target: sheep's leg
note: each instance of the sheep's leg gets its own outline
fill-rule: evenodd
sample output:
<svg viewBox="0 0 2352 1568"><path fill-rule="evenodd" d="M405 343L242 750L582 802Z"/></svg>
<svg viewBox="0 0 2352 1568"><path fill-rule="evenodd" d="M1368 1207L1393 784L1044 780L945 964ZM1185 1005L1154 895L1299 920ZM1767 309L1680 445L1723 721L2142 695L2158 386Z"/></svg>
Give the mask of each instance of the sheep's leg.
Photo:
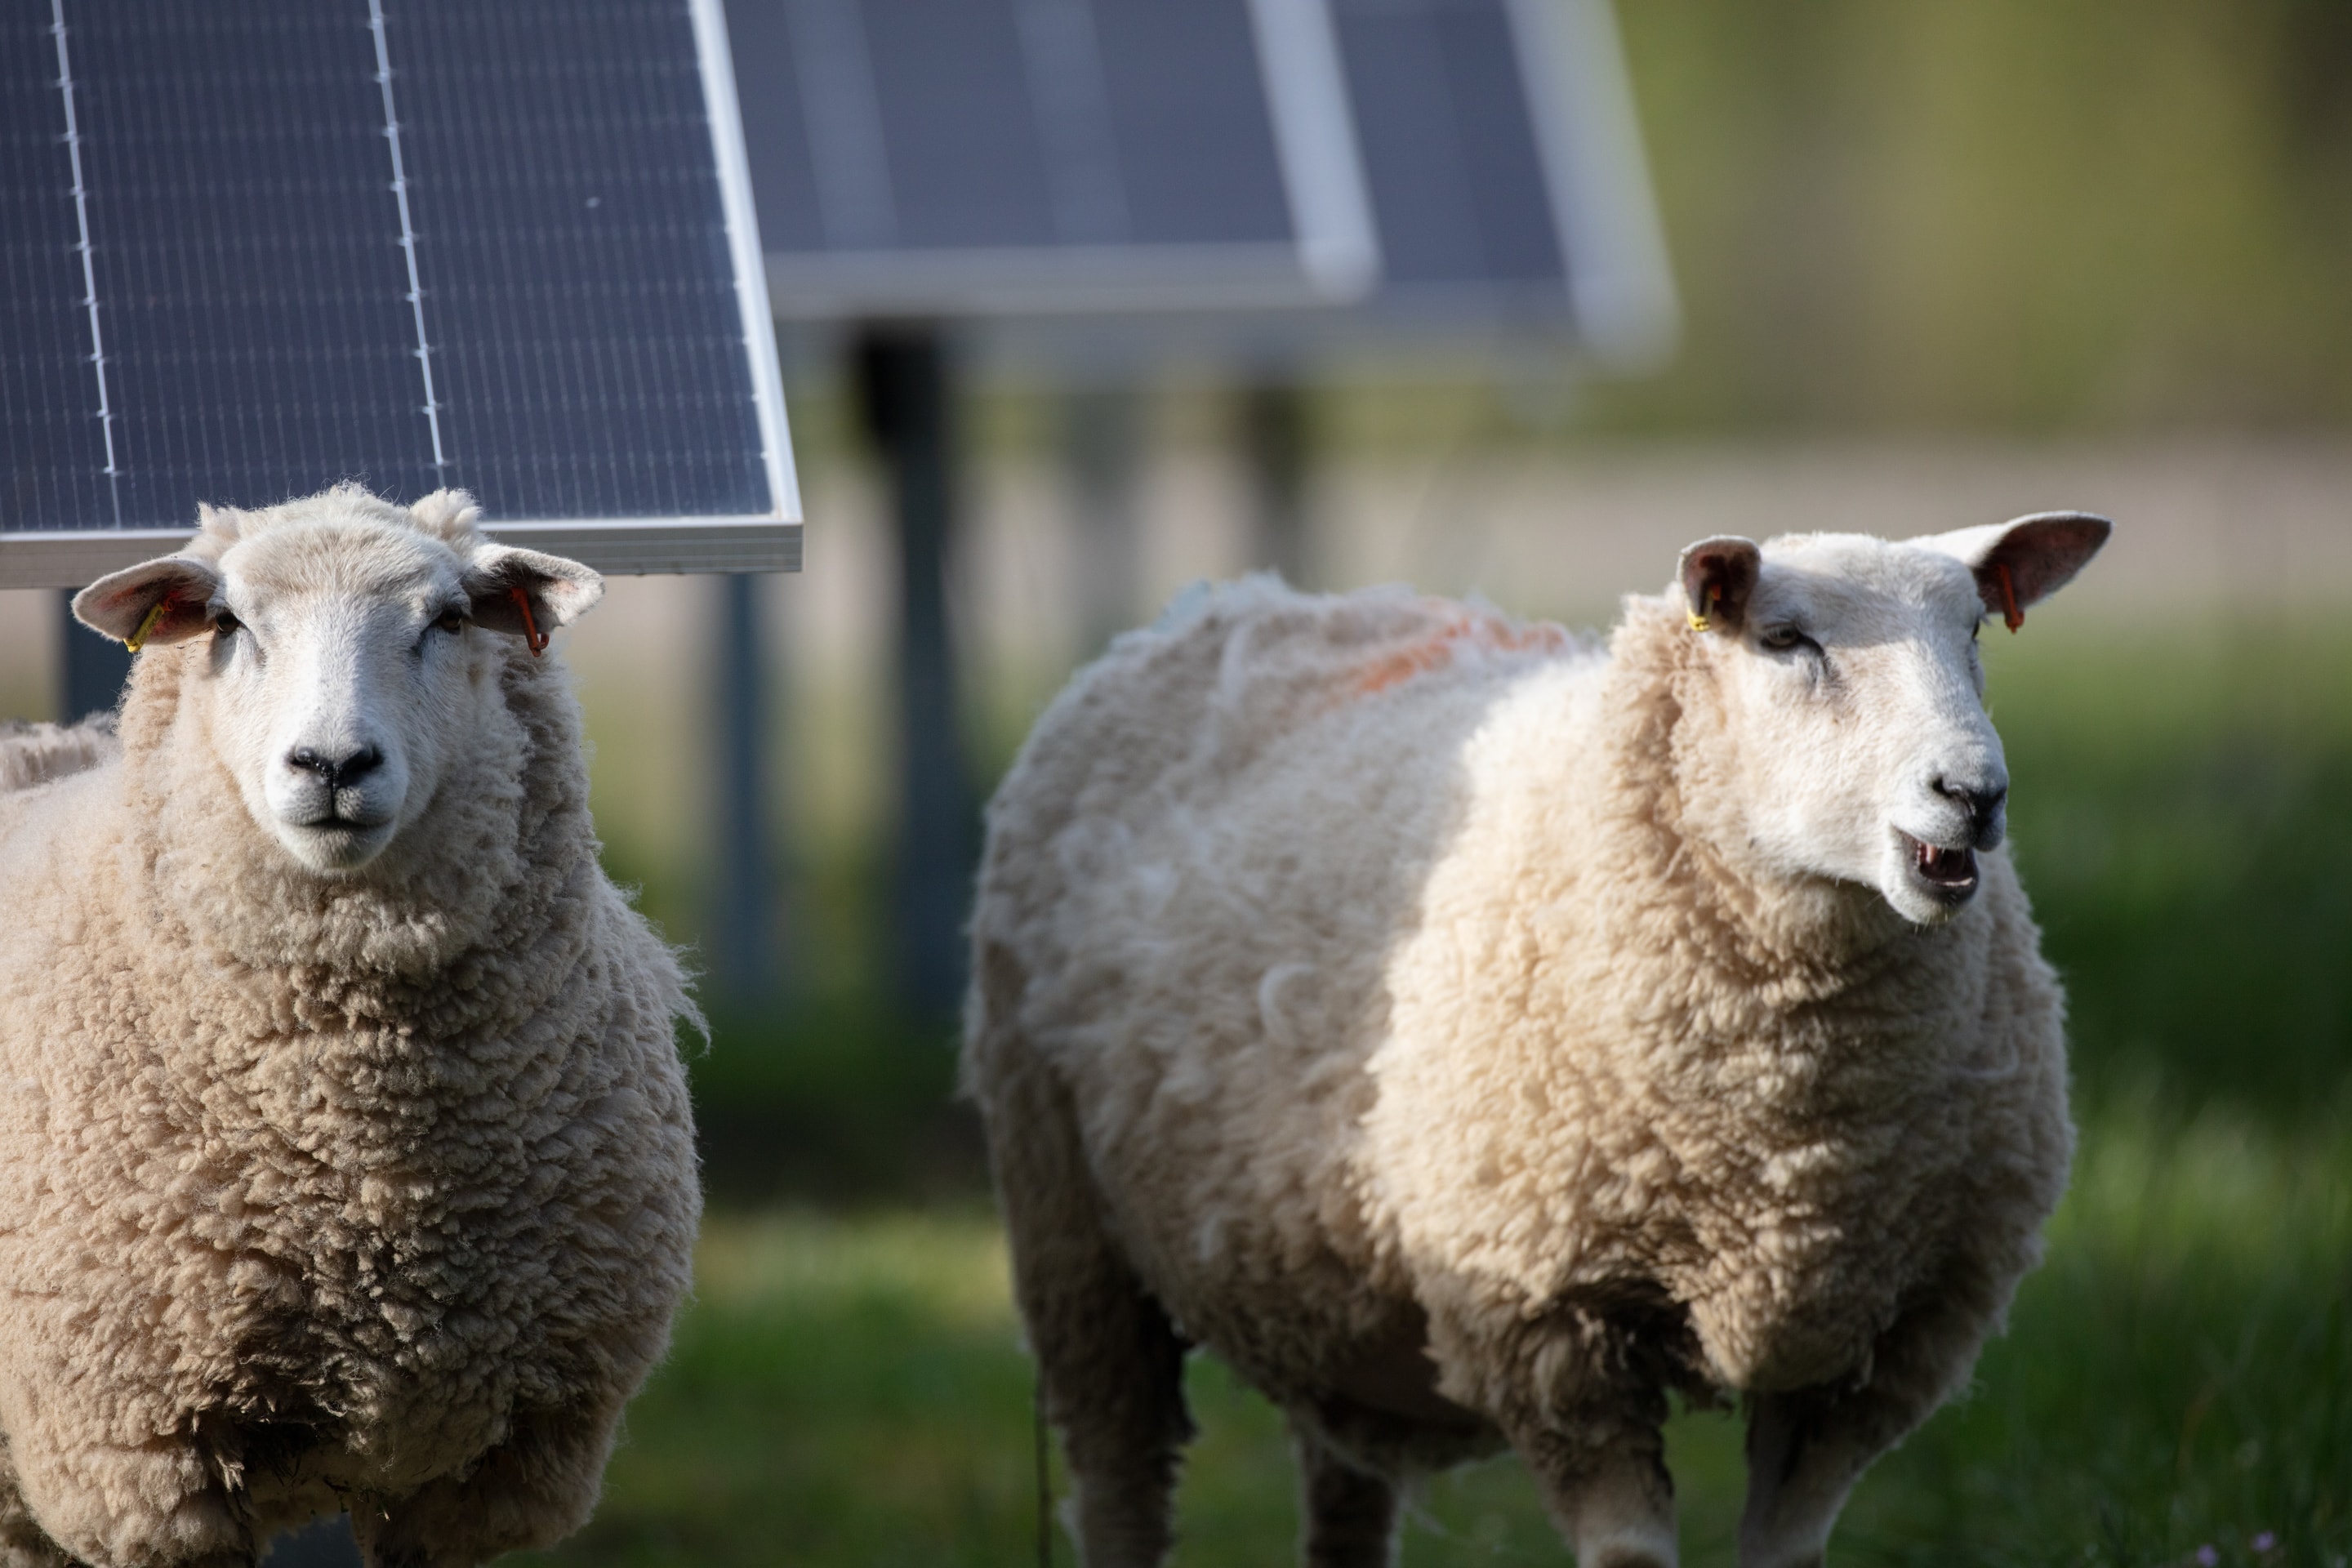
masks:
<svg viewBox="0 0 2352 1568"><path fill-rule="evenodd" d="M1677 1551L1672 1481L1665 1466L1663 1427L1668 1411L1664 1394L1650 1366L1645 1343L1654 1330L1648 1322L1621 1322L1591 1309L1573 1308L1519 1342L1516 1406L1496 1412L1514 1447L1530 1469L1549 1512L1575 1553L1578 1568L1675 1568Z"/></svg>
<svg viewBox="0 0 2352 1568"><path fill-rule="evenodd" d="M1171 1545L1171 1509L1181 1447L1192 1433L1181 1386L1186 1345L1121 1256L1104 1222L1067 1097L1042 1068L1028 1065L989 1086L992 1156L1013 1256L1016 1293L1041 1378L1046 1412L1060 1432L1075 1485L1075 1531L1086 1568L1153 1568Z"/></svg>
<svg viewBox="0 0 2352 1568"><path fill-rule="evenodd" d="M1759 1394L1751 1401L1746 1447L1749 1484L1739 1534L1739 1568L1821 1568L1828 1539L1846 1499L1869 1465L1927 1416L1965 1377L1996 1314L1981 1279L1962 1270L1948 1276L1935 1305L1902 1318L1875 1345L1871 1377L1864 1386Z"/></svg>
<svg viewBox="0 0 2352 1568"><path fill-rule="evenodd" d="M1856 1435L1830 1415L1832 1402L1815 1394L1776 1394L1758 1395L1751 1403L1746 1447L1749 1488L1739 1532L1740 1568L1817 1568L1823 1563L1827 1539L1847 1496L1873 1455L1851 1440Z"/></svg>
<svg viewBox="0 0 2352 1568"><path fill-rule="evenodd" d="M354 1532L370 1568L437 1568L441 1564L481 1563L510 1551L551 1545L584 1523L594 1505L623 1405L617 1395L592 1405L515 1413L507 1438L483 1457L461 1479L445 1477L402 1499L352 1509Z"/></svg>
<svg viewBox="0 0 2352 1568"><path fill-rule="evenodd" d="M1391 1480L1349 1465L1313 1432L1294 1424L1294 1445L1300 1472L1302 1511L1302 1561L1307 1568L1383 1568L1392 1561L1398 1499L1396 1487Z"/></svg>
<svg viewBox="0 0 2352 1568"><path fill-rule="evenodd" d="M1157 1304L1136 1285L1106 1268L1093 1279L1056 1281L1052 1309L1027 1313L1050 1416L1060 1430L1074 1483L1076 1531L1085 1568L1151 1568L1164 1559L1172 1542L1171 1512L1182 1446L1193 1434L1181 1388L1185 1347Z"/></svg>
<svg viewBox="0 0 2352 1568"><path fill-rule="evenodd" d="M1672 1482L1664 1461L1663 1435L1654 1424L1631 1429L1611 1421L1616 1430L1604 1441L1595 1432L1580 1430L1573 1419L1516 1441L1515 1446L1534 1472L1548 1508L1573 1550L1579 1568L1675 1568L1677 1555Z"/></svg>

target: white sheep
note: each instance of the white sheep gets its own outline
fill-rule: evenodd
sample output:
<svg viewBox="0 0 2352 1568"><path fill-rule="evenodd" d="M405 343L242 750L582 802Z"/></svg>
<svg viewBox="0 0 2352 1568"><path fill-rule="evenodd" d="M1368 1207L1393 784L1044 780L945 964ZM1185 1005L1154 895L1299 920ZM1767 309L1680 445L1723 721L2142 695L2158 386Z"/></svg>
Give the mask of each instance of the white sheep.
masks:
<svg viewBox="0 0 2352 1568"><path fill-rule="evenodd" d="M1607 647L1402 590L1305 597L1263 577L1193 597L1085 670L1042 719L992 804L976 909L964 1074L985 1118L1023 1314L1076 1485L1075 1524L1089 1568L1156 1563L1170 1544L1169 1496L1188 1424L1179 1374L1189 1344L1206 1345L1287 1412L1301 1465L1307 1563L1388 1562L1401 1481L1507 1445L1523 1458L1584 1568L1664 1568L1676 1553L1660 1431L1668 1393L1748 1405L1749 1490L1739 1550L1747 1568L1818 1563L1842 1501L1864 1468L1959 1386L2036 1252L2070 1160L2060 993L2001 843L2008 782L1973 640L1988 607L2011 618L2071 577L2108 535L2105 519L2055 514L1899 544L1844 534L1694 544L1668 597L1631 599Z"/></svg>
<svg viewBox="0 0 2352 1568"><path fill-rule="evenodd" d="M0 740L0 1564L247 1564L276 1531L347 1508L371 1563L443 1568L558 1540L587 1517L624 1404L661 1353L688 1277L699 1203L688 1104L671 1021L692 1013L675 959L599 869L576 708L558 664L533 652L599 598L602 579L579 563L485 542L466 495L444 490L404 510L349 486L257 511L209 510L186 549L98 582L74 601L84 621L138 647L118 749L86 735L93 765L43 784L20 777L70 749L55 732Z"/></svg>

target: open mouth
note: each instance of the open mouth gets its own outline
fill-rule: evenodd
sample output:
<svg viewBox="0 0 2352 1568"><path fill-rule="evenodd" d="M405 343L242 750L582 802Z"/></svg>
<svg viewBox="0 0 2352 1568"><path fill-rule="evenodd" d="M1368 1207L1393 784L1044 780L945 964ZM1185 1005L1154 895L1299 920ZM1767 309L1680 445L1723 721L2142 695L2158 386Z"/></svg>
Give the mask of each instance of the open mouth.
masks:
<svg viewBox="0 0 2352 1568"><path fill-rule="evenodd" d="M1904 834L1900 836L1911 856L1915 874L1942 897L1958 899L1975 891L1979 871L1975 849L1970 847L1943 848Z"/></svg>

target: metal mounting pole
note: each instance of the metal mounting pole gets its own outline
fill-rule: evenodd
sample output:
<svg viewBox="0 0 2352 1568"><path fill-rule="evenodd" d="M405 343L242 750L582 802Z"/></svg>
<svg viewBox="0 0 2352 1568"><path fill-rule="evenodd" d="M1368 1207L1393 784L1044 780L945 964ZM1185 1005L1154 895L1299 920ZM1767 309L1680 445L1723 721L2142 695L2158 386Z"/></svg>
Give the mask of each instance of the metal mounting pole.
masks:
<svg viewBox="0 0 2352 1568"><path fill-rule="evenodd" d="M1142 532L1139 508L1145 400L1139 388L1129 383L1072 388L1065 395L1065 443L1073 491L1080 659L1089 659L1100 654L1111 638L1134 624L1142 576Z"/></svg>
<svg viewBox="0 0 2352 1568"><path fill-rule="evenodd" d="M866 426L888 471L899 543L900 636L898 676L902 795L892 871L896 985L909 1012L944 1017L960 1003L965 967L963 930L977 844L973 792L963 746L947 601L947 573L956 530L951 373L940 331L929 324L893 323L866 326L855 345L856 372Z"/></svg>
<svg viewBox="0 0 2352 1568"><path fill-rule="evenodd" d="M718 837L713 929L709 937L714 999L730 1012L751 1012L778 1001L784 988L783 953L779 940L777 863L770 827L772 710L759 576L736 573L719 579L719 612L716 679L719 761Z"/></svg>
<svg viewBox="0 0 2352 1568"><path fill-rule="evenodd" d="M1305 588L1315 585L1306 495L1308 458L1307 406L1304 391L1295 380L1269 374L1245 385L1241 399L1242 442L1254 507L1251 566L1276 570L1292 586Z"/></svg>
<svg viewBox="0 0 2352 1568"><path fill-rule="evenodd" d="M296 1530L282 1533L266 1547L262 1559L262 1568L364 1568L364 1560L357 1545L348 1513L318 1520Z"/></svg>
<svg viewBox="0 0 2352 1568"><path fill-rule="evenodd" d="M89 714L116 708L131 671L132 656L125 647L77 622L70 610L71 590L59 595L61 626L58 644L57 718L60 723L72 723Z"/></svg>

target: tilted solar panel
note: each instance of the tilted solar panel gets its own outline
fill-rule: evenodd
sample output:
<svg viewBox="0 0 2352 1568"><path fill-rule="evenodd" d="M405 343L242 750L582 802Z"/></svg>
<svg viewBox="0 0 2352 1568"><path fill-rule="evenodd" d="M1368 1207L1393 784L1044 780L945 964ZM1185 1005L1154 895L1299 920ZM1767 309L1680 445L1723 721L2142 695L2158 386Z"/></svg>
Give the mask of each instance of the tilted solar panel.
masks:
<svg viewBox="0 0 2352 1568"><path fill-rule="evenodd" d="M1381 245L1384 293L1458 287L1544 287L1561 295L1567 272L1509 16L1494 0L1331 0Z"/></svg>
<svg viewBox="0 0 2352 1568"><path fill-rule="evenodd" d="M55 0L0 18L0 582L67 585L158 550L203 501L260 505L349 478L399 498L453 484L474 491L495 526L618 570L782 564L797 550L797 505L717 0L241 0L234 6L125 6Z"/></svg>
<svg viewBox="0 0 2352 1568"><path fill-rule="evenodd" d="M727 0L740 93L773 300L780 316L1196 309L1333 302L1359 295L1374 279L1375 259L1324 0Z"/></svg>
<svg viewBox="0 0 2352 1568"><path fill-rule="evenodd" d="M1390 319L1552 329L1612 357L1641 359L1657 351L1673 330L1674 300L1608 0L1329 0L1381 253L1382 284L1369 307Z"/></svg>
<svg viewBox="0 0 2352 1568"><path fill-rule="evenodd" d="M1118 313L1158 312L1160 331L1267 344L1376 339L1402 328L1571 340L1611 358L1645 358L1671 333L1674 305L1608 0L727 0L773 305L782 319L907 315L1029 321L1046 342L1079 346L1150 341L1154 327Z"/></svg>

